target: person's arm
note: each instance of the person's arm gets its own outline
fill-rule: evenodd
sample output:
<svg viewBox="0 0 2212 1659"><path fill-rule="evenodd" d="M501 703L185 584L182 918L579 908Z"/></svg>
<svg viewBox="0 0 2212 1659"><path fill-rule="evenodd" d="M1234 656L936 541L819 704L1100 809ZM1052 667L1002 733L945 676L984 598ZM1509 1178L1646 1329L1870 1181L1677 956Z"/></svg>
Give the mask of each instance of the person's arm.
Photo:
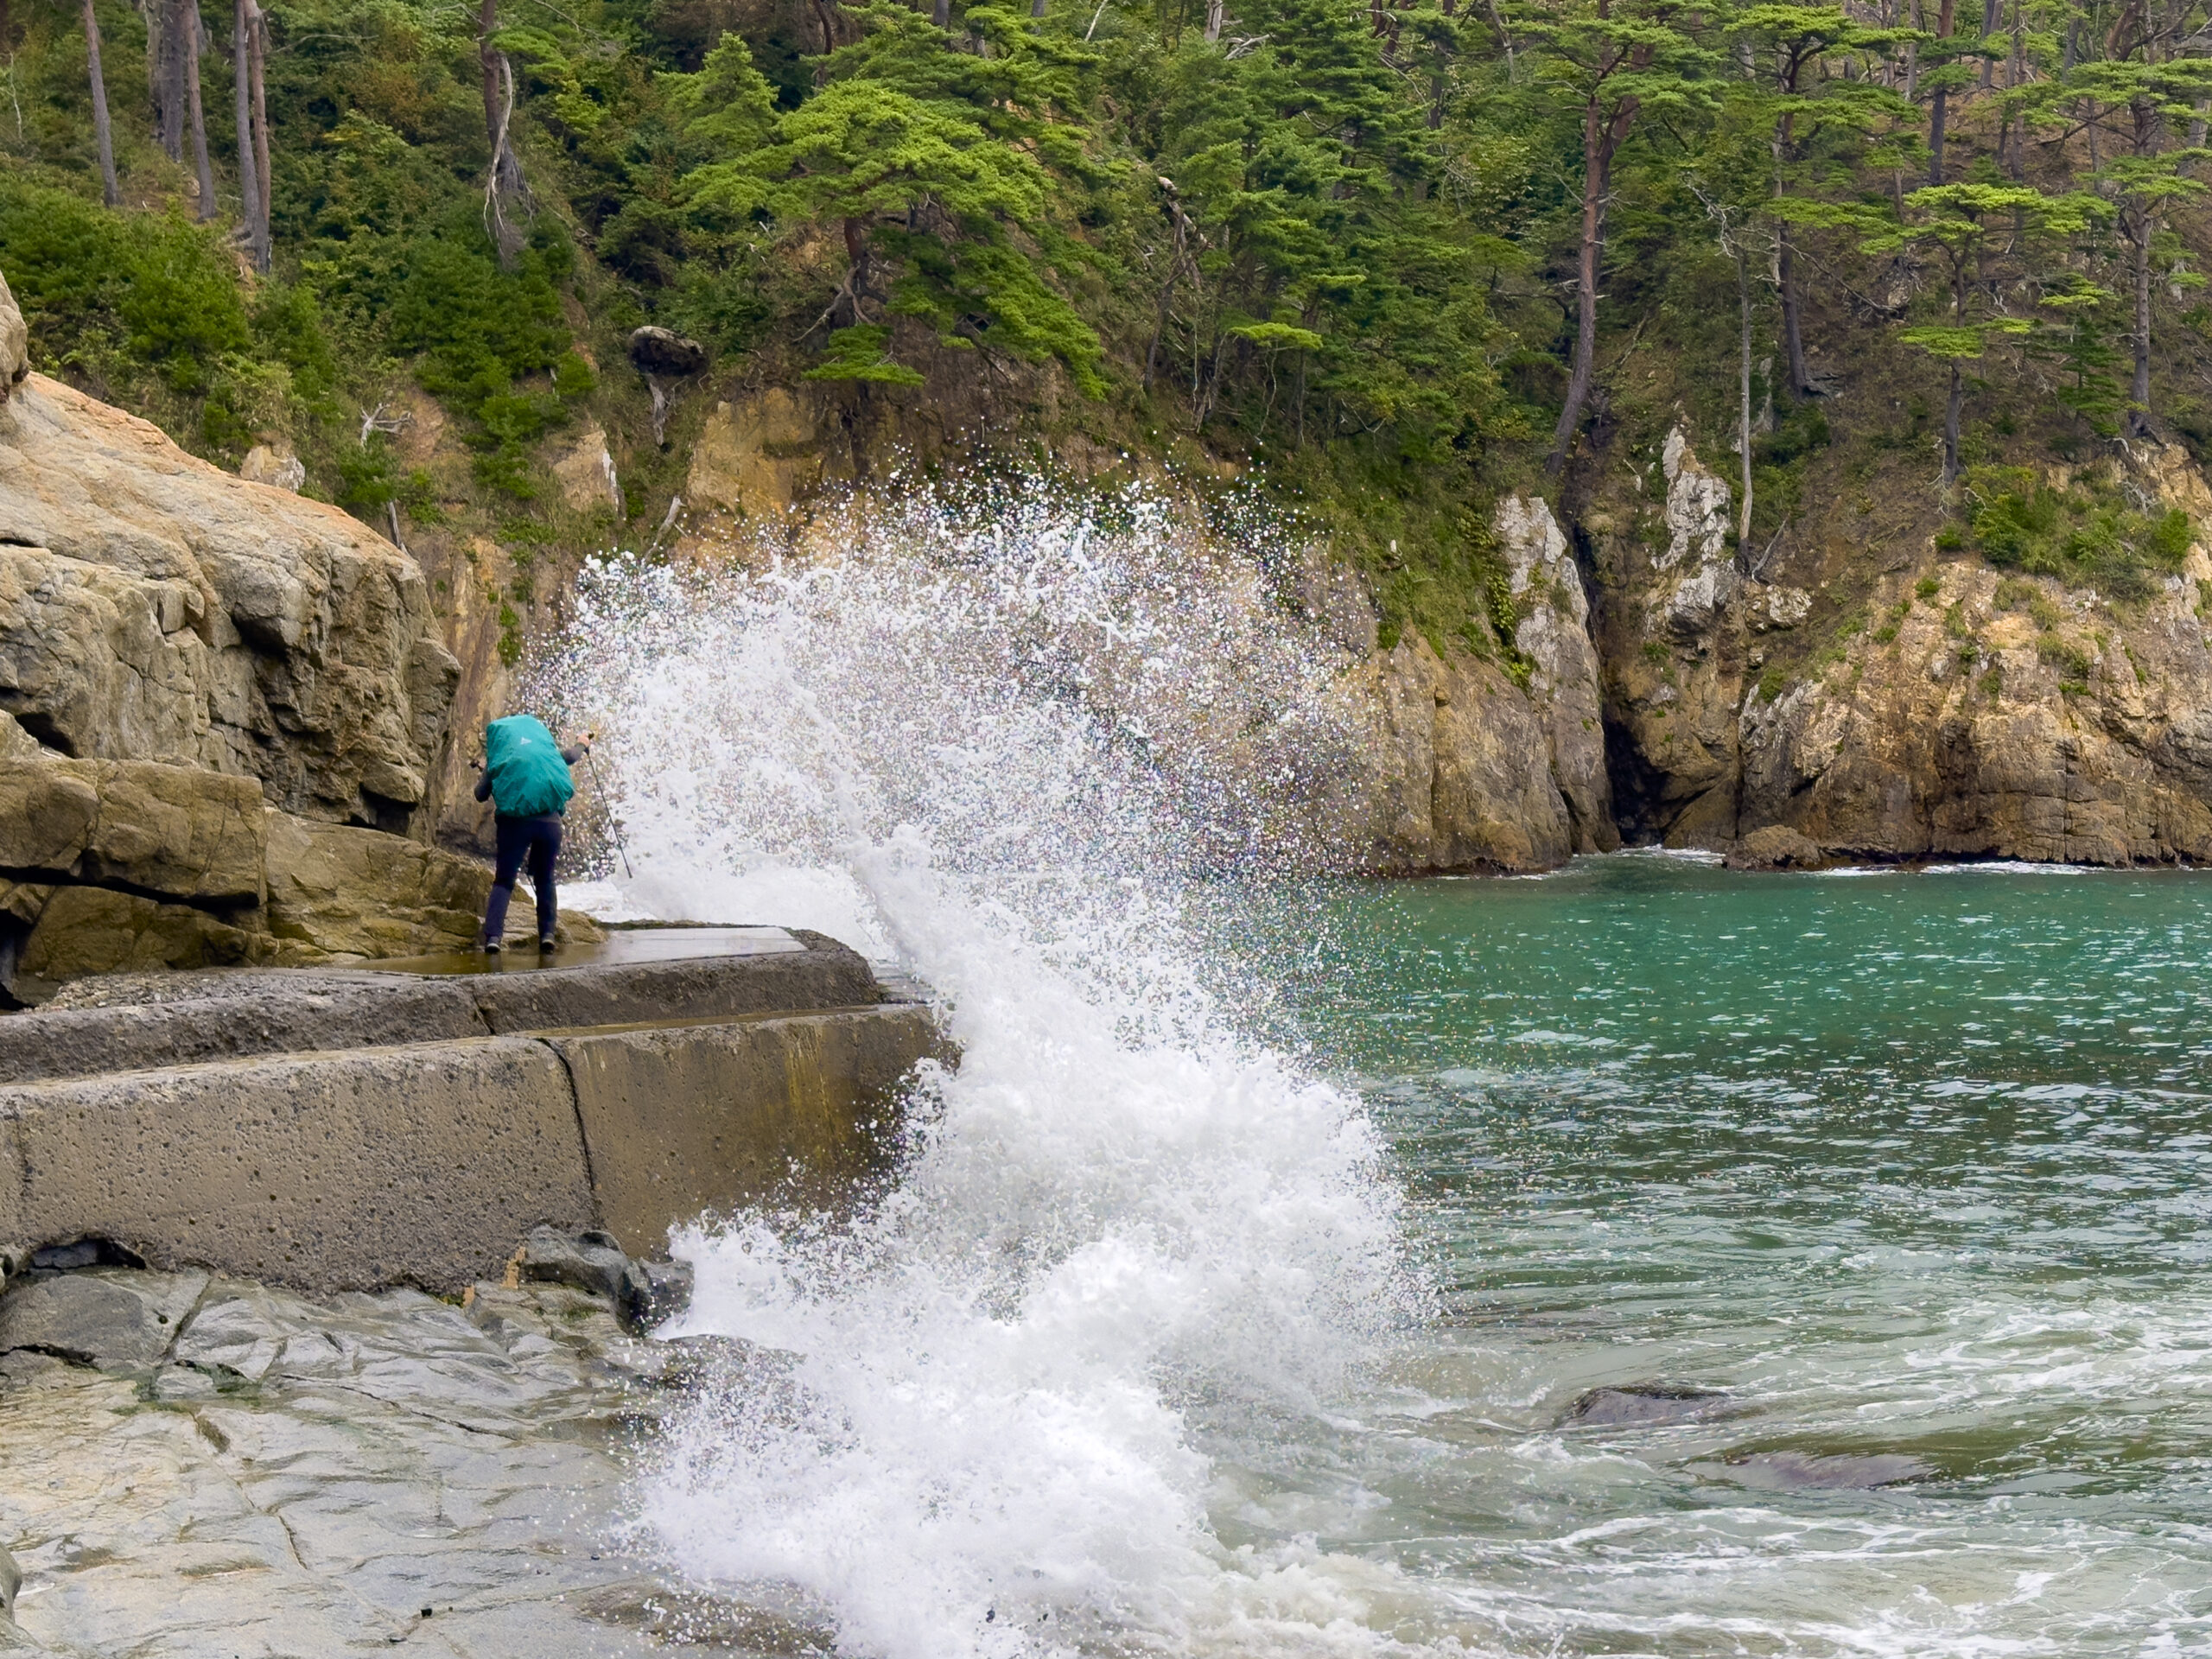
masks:
<svg viewBox="0 0 2212 1659"><path fill-rule="evenodd" d="M480 803L490 798L492 780L488 769L480 769L478 779L474 787L474 798Z"/></svg>
<svg viewBox="0 0 2212 1659"><path fill-rule="evenodd" d="M590 745L588 741L563 748L560 752L564 762L572 766L588 752Z"/></svg>

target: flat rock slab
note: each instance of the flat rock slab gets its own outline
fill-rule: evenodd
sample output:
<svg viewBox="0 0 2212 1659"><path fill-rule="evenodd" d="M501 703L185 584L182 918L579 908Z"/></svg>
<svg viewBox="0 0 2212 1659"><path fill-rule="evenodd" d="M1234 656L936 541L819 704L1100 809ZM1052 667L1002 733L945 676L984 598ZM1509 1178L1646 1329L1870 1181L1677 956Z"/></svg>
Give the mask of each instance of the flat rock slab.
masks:
<svg viewBox="0 0 2212 1659"><path fill-rule="evenodd" d="M478 1287L467 1308L407 1291L311 1300L257 1284L215 1279L150 1380L48 1361L43 1370L0 1367L0 1531L24 1573L16 1613L28 1651L271 1658L394 1650L475 1659L647 1659L682 1633L706 1637L682 1650L703 1654L829 1651L829 1633L793 1624L772 1610L702 1600L620 1545L627 1478L652 1451L667 1389L663 1345L624 1336L606 1301L560 1286Z"/></svg>
<svg viewBox="0 0 2212 1659"><path fill-rule="evenodd" d="M108 1370L153 1364L169 1349L209 1281L202 1273L164 1274L94 1270L36 1278L0 1298L0 1354L28 1350Z"/></svg>
<svg viewBox="0 0 2212 1659"><path fill-rule="evenodd" d="M524 973L556 969L602 967L709 957L779 955L807 950L806 942L782 926L648 926L617 928L602 942L563 945L550 954L512 950L495 954L472 950L377 962L374 971L424 976L474 976Z"/></svg>

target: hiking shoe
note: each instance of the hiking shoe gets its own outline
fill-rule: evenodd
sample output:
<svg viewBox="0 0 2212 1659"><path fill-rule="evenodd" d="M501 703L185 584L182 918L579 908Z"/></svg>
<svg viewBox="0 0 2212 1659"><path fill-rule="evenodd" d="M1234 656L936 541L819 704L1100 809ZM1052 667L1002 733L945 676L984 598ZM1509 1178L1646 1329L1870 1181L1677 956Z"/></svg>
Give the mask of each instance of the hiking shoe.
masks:
<svg viewBox="0 0 2212 1659"><path fill-rule="evenodd" d="M503 949L502 940L495 939L487 939L483 942L482 949L488 955L497 955L501 953Z"/></svg>
<svg viewBox="0 0 2212 1659"><path fill-rule="evenodd" d="M542 936L538 941L538 949L541 954L553 953L556 948L556 939L550 936Z"/></svg>

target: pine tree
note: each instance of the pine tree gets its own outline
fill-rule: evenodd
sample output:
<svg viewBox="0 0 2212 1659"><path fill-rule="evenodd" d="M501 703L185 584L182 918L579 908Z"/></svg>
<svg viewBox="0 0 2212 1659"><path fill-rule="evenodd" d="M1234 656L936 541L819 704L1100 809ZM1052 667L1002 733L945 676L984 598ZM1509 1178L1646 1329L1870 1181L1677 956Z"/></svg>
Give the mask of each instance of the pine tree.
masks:
<svg viewBox="0 0 2212 1659"><path fill-rule="evenodd" d="M1067 55L1033 48L1015 13L972 9L966 21L999 49L988 59L946 51L942 37L911 13L880 3L861 10L862 36L823 60L828 83L797 109L777 118L759 147L706 163L686 181L693 204L731 213L764 213L789 226L827 221L838 228L848 261L843 279L817 323L832 329L830 354L809 373L817 378L919 384L919 373L890 356L893 316L912 317L931 325L941 346L1062 361L1085 391L1101 391L1097 337L1040 273L1034 254L1015 245L1016 233L1033 242L1051 219L1049 157L1059 143L1028 111L1050 108L1067 86ZM714 59L681 93L692 114L686 131L695 144L741 146L767 115L766 80L732 52Z"/></svg>
<svg viewBox="0 0 2212 1659"><path fill-rule="evenodd" d="M1909 246L1935 252L1945 261L1950 276L1950 315L1945 322L1908 327L1898 338L1947 365L1948 382L1942 464L1942 486L1948 490L1958 475L1964 363L1982 358L1993 338L2029 334L2034 327L2027 319L1986 310L1989 295L1983 266L1993 250L2013 240L2016 232L2048 238L2082 233L2098 217L2101 204L2085 195L2050 196L2027 187L1980 183L1961 183L1923 188L1906 196L1907 221L1869 237L1863 245L1868 252L1892 252Z"/></svg>
<svg viewBox="0 0 2212 1659"><path fill-rule="evenodd" d="M1879 54L1891 49L1901 37L1898 29L1867 28L1850 19L1840 6L1766 3L1751 6L1727 19L1726 33L1749 54L1746 80L1736 99L1763 134L1772 159L1771 194L1778 205L1769 215L1775 232L1775 276L1780 300L1787 385L1800 397L1815 391L1806 359L1796 259L1786 202L1802 189L1806 148L1820 142L1833 156L1840 142L1847 156L1860 150L1883 119L1904 118L1910 107L1904 99L1875 82L1824 74L1827 60L1838 53Z"/></svg>
<svg viewBox="0 0 2212 1659"><path fill-rule="evenodd" d="M1563 468L1593 382L1599 301L1606 216L1615 160L1641 115L1693 113L1711 106L1717 91L1713 80L1719 58L1695 36L1696 16L1674 0L1556 0L1517 19L1516 31L1541 54L1538 75L1580 110L1581 129L1576 331L1569 384L1545 468L1554 476Z"/></svg>

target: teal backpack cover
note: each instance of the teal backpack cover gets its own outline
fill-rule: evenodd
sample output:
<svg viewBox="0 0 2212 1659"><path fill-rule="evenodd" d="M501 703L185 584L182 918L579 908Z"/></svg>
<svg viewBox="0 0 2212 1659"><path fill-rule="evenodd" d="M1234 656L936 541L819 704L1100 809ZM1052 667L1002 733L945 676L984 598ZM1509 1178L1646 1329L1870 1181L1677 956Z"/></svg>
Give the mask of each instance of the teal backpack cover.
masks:
<svg viewBox="0 0 2212 1659"><path fill-rule="evenodd" d="M563 812L575 791L569 768L550 731L536 717L519 714L490 722L486 732L486 765L495 808L500 816L523 817Z"/></svg>

